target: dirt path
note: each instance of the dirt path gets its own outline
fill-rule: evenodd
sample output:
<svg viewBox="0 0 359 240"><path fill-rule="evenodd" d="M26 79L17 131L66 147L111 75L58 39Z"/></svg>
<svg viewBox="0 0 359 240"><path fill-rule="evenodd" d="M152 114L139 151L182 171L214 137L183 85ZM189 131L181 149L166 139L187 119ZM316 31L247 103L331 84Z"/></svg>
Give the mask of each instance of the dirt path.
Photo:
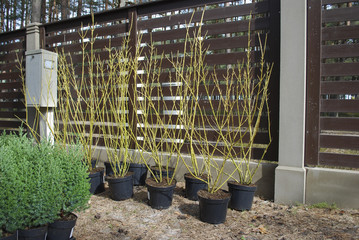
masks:
<svg viewBox="0 0 359 240"><path fill-rule="evenodd" d="M138 240L143 239L197 239L201 240L234 239L283 239L345 239L359 239L359 210L321 209L304 206L292 206L280 205L256 198L251 211L241 212L228 209L226 223L215 225L204 223L199 220L198 203L184 198L184 184L178 182L172 206L165 210L155 210L147 205L147 189L143 187L135 187L134 197L128 200L116 202L109 198L108 190L100 195L92 196L91 201L91 207L84 212L78 214L79 218L75 228L74 235L77 240L122 239L133 239Z"/></svg>

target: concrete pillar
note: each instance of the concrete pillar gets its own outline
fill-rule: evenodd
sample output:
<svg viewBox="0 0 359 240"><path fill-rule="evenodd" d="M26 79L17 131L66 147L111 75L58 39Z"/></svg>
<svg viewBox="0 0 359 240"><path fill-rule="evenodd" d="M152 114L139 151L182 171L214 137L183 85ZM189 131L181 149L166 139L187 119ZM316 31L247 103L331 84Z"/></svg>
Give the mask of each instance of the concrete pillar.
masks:
<svg viewBox="0 0 359 240"><path fill-rule="evenodd" d="M281 52L280 75L280 94L279 139L279 157L278 166L275 172L275 202L288 204L305 202L305 193L306 171L304 167L305 125L306 81L306 46L307 0L286 0L281 2Z"/></svg>
<svg viewBox="0 0 359 240"><path fill-rule="evenodd" d="M45 139L49 140L53 142L54 138L51 130L55 129L54 128L54 109L51 107L38 106L38 107L27 106L29 126L35 130L41 139ZM40 34L39 29L40 23L34 22L36 23L30 23L26 28L26 53L30 52L34 50L40 50ZM28 69L25 68L27 77L25 81L32 81L34 82L29 84L39 85L38 88L41 88L40 81L32 77L28 77L29 73ZM31 101L29 98L27 101Z"/></svg>
<svg viewBox="0 0 359 240"><path fill-rule="evenodd" d="M26 51L35 50L41 49L40 48L40 40L39 27L40 23L38 23L34 22L36 23L31 23L26 26Z"/></svg>

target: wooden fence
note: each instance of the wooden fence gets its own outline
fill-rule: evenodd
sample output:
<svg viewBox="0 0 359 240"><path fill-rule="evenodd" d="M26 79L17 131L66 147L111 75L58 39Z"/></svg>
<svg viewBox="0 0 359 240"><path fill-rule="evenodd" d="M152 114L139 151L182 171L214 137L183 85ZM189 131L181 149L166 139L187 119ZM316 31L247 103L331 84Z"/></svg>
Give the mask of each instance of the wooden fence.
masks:
<svg viewBox="0 0 359 240"><path fill-rule="evenodd" d="M203 21L202 32L206 34L206 39L204 43L208 48L206 59L207 66L215 70L218 75L225 74L227 67L245 59L244 51L247 47L247 36L249 21L251 21L252 47L258 51L259 43L257 33L263 36L268 33L268 48L266 54L266 61L275 63L270 85L270 108L272 143L265 159L276 161L278 157L278 125L279 77L279 33L280 29L279 22L279 0L247 1L208 0L204 6L203 1L196 0L168 1L163 1L98 13L94 15L95 29L95 36L94 52L103 59L109 54L104 47L108 46L111 38L111 47L120 47L124 36L131 30L132 44L136 42L136 34L142 33L142 43L147 44L154 41L158 50L167 55L182 49L186 31L185 25L192 18L193 30L201 20L202 11L205 10ZM71 53L73 62L77 63L81 58L81 39L78 32L92 23L91 15L77 18L48 24L40 25L41 43L41 48L53 51L63 51L67 53ZM261 127L262 131L256 139L256 145L265 145L269 140L266 134L268 126L266 121L263 121ZM160 78L163 91L169 94L168 79L168 73L163 73ZM258 147L255 152L254 157L258 157L263 152L263 147ZM78 64L75 69L75 73L79 73L82 67ZM170 68L169 62L163 61L163 67ZM159 106L159 111L163 112L166 108ZM1 97L8 99L7 94ZM5 106L0 103L1 109ZM13 48L6 45L7 49Z"/></svg>
<svg viewBox="0 0 359 240"><path fill-rule="evenodd" d="M342 0L308 0L308 54L307 77L307 106L306 164L338 166L359 168L359 44L359 2Z"/></svg>
<svg viewBox="0 0 359 240"><path fill-rule="evenodd" d="M25 49L25 29L24 29L2 34L1 33L0 40L0 130L2 131L17 130L21 123L20 119L24 119L26 115L24 104L24 98L22 92L22 81L20 77L20 73L18 59L24 67Z"/></svg>

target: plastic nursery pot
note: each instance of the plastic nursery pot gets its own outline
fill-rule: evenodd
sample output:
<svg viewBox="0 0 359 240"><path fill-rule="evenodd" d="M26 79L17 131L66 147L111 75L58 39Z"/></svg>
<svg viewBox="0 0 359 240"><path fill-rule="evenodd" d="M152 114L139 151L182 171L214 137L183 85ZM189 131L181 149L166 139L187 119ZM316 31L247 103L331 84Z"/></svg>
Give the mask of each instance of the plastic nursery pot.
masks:
<svg viewBox="0 0 359 240"><path fill-rule="evenodd" d="M174 179L171 185L168 185L166 181L164 181L161 183L156 183L156 182L153 178L149 178L146 180L146 184L148 191L148 201L150 206L155 209L165 209L169 208L172 204L173 195L175 186L176 186L176 182Z"/></svg>
<svg viewBox="0 0 359 240"><path fill-rule="evenodd" d="M250 210L252 206L254 195L256 190L256 186L254 186L242 185L234 181L230 181L226 184L228 184L228 189L231 194L231 198L229 204L229 208L241 211L248 210Z"/></svg>
<svg viewBox="0 0 359 240"><path fill-rule="evenodd" d="M77 217L75 214L71 213L69 216L63 219L56 220L56 221L48 225L48 229L47 240L68 240L72 238L73 229L74 229L76 223Z"/></svg>
<svg viewBox="0 0 359 240"><path fill-rule="evenodd" d="M9 233L5 236L0 238L0 240L16 240L18 239L17 234L17 230L16 232L11 234ZM0 235L1 237L1 233Z"/></svg>
<svg viewBox="0 0 359 240"><path fill-rule="evenodd" d="M129 171L134 173L133 176L133 185L136 186L144 186L147 176L147 172L148 172L147 168L145 164L131 163L130 164Z"/></svg>
<svg viewBox="0 0 359 240"><path fill-rule="evenodd" d="M228 205L231 195L229 192L222 190L218 190L216 193L212 194L209 193L205 190L199 190L197 194L198 194L199 200L199 205L200 219L201 221L213 224L219 224L225 222L226 218Z"/></svg>
<svg viewBox="0 0 359 240"><path fill-rule="evenodd" d="M89 178L91 186L90 189L90 193L92 194L96 194L101 193L105 191L104 182L104 168L96 168L91 172L89 174Z"/></svg>
<svg viewBox="0 0 359 240"><path fill-rule="evenodd" d="M46 238L47 230L48 227L46 226L42 226L44 227L25 229L27 230L18 230L18 240L43 240Z"/></svg>
<svg viewBox="0 0 359 240"><path fill-rule="evenodd" d="M153 173L156 177L156 178L160 178L160 170L158 166L152 166L151 169ZM174 168L170 167L168 169L168 177L171 178L172 178L174 172ZM162 174L162 178L166 178L167 176L167 171L166 167L162 167L162 171L161 169ZM153 177L152 174L151 177Z"/></svg>
<svg viewBox="0 0 359 240"><path fill-rule="evenodd" d="M113 170L110 162L104 162L105 168L105 170L106 176L113 175ZM121 166L122 162L121 162L117 164L116 165L117 171L119 171L119 166Z"/></svg>
<svg viewBox="0 0 359 240"><path fill-rule="evenodd" d="M198 199L198 197L197 192L202 189L206 189L208 188L208 184L194 177L189 173L185 173L187 174L184 174L185 184L185 192L186 198L188 198L190 200L197 201ZM206 179L207 177L208 176L204 175L200 177L203 179Z"/></svg>
<svg viewBox="0 0 359 240"><path fill-rule="evenodd" d="M128 199L132 197L133 195L133 172L129 172L125 175L127 176L121 177L107 176L106 179L108 182L110 191L110 195L112 199L118 201Z"/></svg>

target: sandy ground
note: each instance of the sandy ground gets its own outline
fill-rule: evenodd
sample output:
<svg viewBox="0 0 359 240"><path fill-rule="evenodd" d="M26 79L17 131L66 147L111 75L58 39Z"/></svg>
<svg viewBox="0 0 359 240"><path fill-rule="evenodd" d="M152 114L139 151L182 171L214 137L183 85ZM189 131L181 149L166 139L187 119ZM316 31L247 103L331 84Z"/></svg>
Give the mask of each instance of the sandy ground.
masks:
<svg viewBox="0 0 359 240"><path fill-rule="evenodd" d="M147 187L134 187L134 198L123 201L114 201L110 199L108 189L103 193L91 197L90 203L91 207L85 211L77 214L79 218L74 231L74 236L77 240L120 239L133 239L137 240L152 239L160 240L171 239L197 239L201 240L220 239L238 239L242 240L257 239L339 239L359 239L359 210L347 210L324 208L315 208L303 205L294 206L280 205L256 197L253 204L252 210L241 212L228 209L226 223L215 225L204 223L199 220L199 209L198 202L189 200L184 197L184 183L179 182L176 187L172 205L169 209L161 210L152 209L147 203Z"/></svg>

